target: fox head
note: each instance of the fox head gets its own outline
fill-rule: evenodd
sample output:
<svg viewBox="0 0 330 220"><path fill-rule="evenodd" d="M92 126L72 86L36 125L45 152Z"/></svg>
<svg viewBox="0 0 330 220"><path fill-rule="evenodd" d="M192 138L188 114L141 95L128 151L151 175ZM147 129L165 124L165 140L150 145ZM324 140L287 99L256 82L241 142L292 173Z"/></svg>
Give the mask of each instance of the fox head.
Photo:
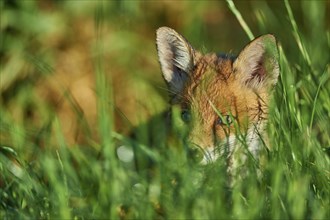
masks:
<svg viewBox="0 0 330 220"><path fill-rule="evenodd" d="M203 151L203 158L202 163L212 162L228 151L227 157L231 156L239 149L247 149L252 155L256 155L265 136L264 132L268 111L268 106L272 89L277 82L279 72L278 53L275 39L273 35L263 35L253 40L241 51L237 57L233 57L226 55L219 56L214 53L204 55L193 48L184 37L168 27L162 27L157 30L157 37L156 41L159 59L163 76L168 86L172 105L180 105L182 121L189 127L189 133L187 139L189 145L197 147Z"/></svg>

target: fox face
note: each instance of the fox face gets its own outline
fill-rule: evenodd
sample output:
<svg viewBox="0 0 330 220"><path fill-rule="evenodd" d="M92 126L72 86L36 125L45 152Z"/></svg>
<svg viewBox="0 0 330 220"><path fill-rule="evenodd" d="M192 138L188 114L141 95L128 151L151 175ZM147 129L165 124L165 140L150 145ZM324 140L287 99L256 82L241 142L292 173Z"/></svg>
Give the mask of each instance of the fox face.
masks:
<svg viewBox="0 0 330 220"><path fill-rule="evenodd" d="M162 27L157 30L157 37L156 41L159 59L163 76L168 86L171 104L180 106L182 120L189 129L187 140L189 145L202 150L203 154L202 164L212 162L224 155L228 158L233 158L240 151L248 151L256 157L264 139L266 139L265 128L268 112L268 107L272 89L276 83L279 76L278 53L275 39L273 35L264 35L253 40L235 57L227 55L203 54L194 49L183 37L172 29L166 27Z"/></svg>

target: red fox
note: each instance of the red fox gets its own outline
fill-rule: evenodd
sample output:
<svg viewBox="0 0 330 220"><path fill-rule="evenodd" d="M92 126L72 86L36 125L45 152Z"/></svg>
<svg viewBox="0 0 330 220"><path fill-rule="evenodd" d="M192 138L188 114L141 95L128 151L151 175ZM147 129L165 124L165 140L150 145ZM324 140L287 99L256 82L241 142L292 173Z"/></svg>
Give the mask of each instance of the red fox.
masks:
<svg viewBox="0 0 330 220"><path fill-rule="evenodd" d="M219 55L211 53L205 55L193 48L185 38L169 27L162 27L157 30L156 42L160 64L163 76L168 86L171 105L179 106L183 123L189 128L187 140L190 146L196 147L203 152L202 164L212 162L225 155L230 161L229 165L235 167L235 163L243 163L248 154L257 157L263 142L268 137L265 133L271 91L277 82L279 74L278 53L275 37L269 34L258 37L252 41L235 57L228 55Z"/></svg>

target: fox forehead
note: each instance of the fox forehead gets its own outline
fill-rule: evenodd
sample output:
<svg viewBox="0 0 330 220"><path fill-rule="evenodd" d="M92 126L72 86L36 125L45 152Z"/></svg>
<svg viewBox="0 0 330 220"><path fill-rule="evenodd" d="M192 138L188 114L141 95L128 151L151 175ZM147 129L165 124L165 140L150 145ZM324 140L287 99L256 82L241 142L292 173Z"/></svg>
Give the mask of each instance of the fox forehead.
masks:
<svg viewBox="0 0 330 220"><path fill-rule="evenodd" d="M220 57L214 54L208 54L204 56L199 56L190 77L187 81L186 85L182 92L182 98L180 103L182 109L189 109L195 121L191 124L196 131L193 135L197 137L201 131L203 135L210 133L219 117L219 113L223 116L230 115L234 117L242 131L247 129L247 124L257 120L261 113L265 113L267 112L265 103L259 101L260 95L265 100L267 100L267 93L258 95L251 89L241 84L239 80L235 75L233 67L234 58ZM221 129L217 131L217 135L220 139L224 139L226 136L226 132ZM203 136L204 142L207 138Z"/></svg>
<svg viewBox="0 0 330 220"><path fill-rule="evenodd" d="M232 72L232 69L233 59L218 57L215 53L209 54L203 56L197 53L194 68L191 77L193 80L191 87L191 89L194 89L194 86L198 85L202 80L205 86L209 86L211 84L215 84L218 82L220 83L228 80Z"/></svg>
<svg viewBox="0 0 330 220"><path fill-rule="evenodd" d="M213 53L202 56L199 55L192 73L183 92L184 103L192 105L204 111L212 107L210 101L221 113L231 111L238 113L237 104L242 104L250 99L252 103L254 99L254 95L253 91L246 88L240 84L233 73L233 58L220 57ZM230 109L234 107L237 109Z"/></svg>

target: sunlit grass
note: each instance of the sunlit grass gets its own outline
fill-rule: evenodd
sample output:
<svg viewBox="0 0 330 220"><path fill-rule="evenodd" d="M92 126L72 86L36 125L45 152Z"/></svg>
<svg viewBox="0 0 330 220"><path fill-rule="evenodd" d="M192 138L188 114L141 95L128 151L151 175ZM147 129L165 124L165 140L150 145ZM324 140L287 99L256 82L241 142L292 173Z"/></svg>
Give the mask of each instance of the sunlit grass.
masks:
<svg viewBox="0 0 330 220"><path fill-rule="evenodd" d="M82 10L76 10L72 1L56 3L54 13L50 16L33 1L14 1L13 5L1 4L1 31L4 35L1 40L0 56L1 60L0 155L0 219L60 218L153 219L157 218L176 219L330 219L330 135L330 111L329 32L326 25L325 2L291 2L286 0L280 3L251 3L253 14L228 0L229 5L218 3L219 11L227 12L228 18L234 20L236 15L245 29L231 35L244 35L244 31L250 36L270 32L278 36L281 72L272 103L268 128L271 150L265 153L260 176L253 161L248 161L246 167L251 172L241 180L229 185L224 159L220 158L218 162L207 166L199 166L188 158L180 135L184 135L184 129L174 116L174 135L169 140L161 111L165 109L166 90L161 78L154 45L154 32L157 27L164 25L156 12L148 11L145 18L142 13L143 4L91 2ZM55 95L53 102L45 102L49 87L38 89L41 83L48 83L56 69L64 67L56 64L56 57L69 53L70 45L75 45L80 53L84 47L88 48L94 86L90 89L95 93L96 124L88 120L86 110L82 109L71 90L65 88L65 82L58 81L58 88L63 88L64 98L59 99ZM208 35L199 32L203 27L203 22L194 23L202 15L207 14L216 3L200 2L197 16L188 12L195 6L185 1L181 6L187 11L182 17L184 21L183 28L195 42L201 41L199 47L207 47L213 44L201 38ZM87 20L91 20L93 24L87 35L91 34L90 41L76 42L77 35L69 36L70 26L64 25L82 14L95 17L84 20L83 24L88 27ZM76 144L67 140L65 119L78 124L79 135L74 132ZM132 94L131 99L123 99L124 104L135 103L132 111L120 112L115 99L125 94ZM125 121L122 127L136 125L134 138L116 130L117 117ZM73 114L63 118L59 106L65 100ZM275 14L282 9L280 17L263 17L264 10ZM251 24L244 17L255 19L257 24ZM57 41L62 36L67 36L67 42ZM272 8L268 4L279 4L279 8ZM304 27L298 18L308 21ZM88 64L88 59L82 56L83 64ZM230 8L234 10L234 15L229 18ZM124 77L122 85L116 77ZM314 34L309 31L315 25ZM149 8L158 9L150 3ZM129 102L135 98L139 99L135 102ZM214 19L209 17L204 22ZM257 32L257 25L262 31ZM240 50L233 44L233 49Z"/></svg>

